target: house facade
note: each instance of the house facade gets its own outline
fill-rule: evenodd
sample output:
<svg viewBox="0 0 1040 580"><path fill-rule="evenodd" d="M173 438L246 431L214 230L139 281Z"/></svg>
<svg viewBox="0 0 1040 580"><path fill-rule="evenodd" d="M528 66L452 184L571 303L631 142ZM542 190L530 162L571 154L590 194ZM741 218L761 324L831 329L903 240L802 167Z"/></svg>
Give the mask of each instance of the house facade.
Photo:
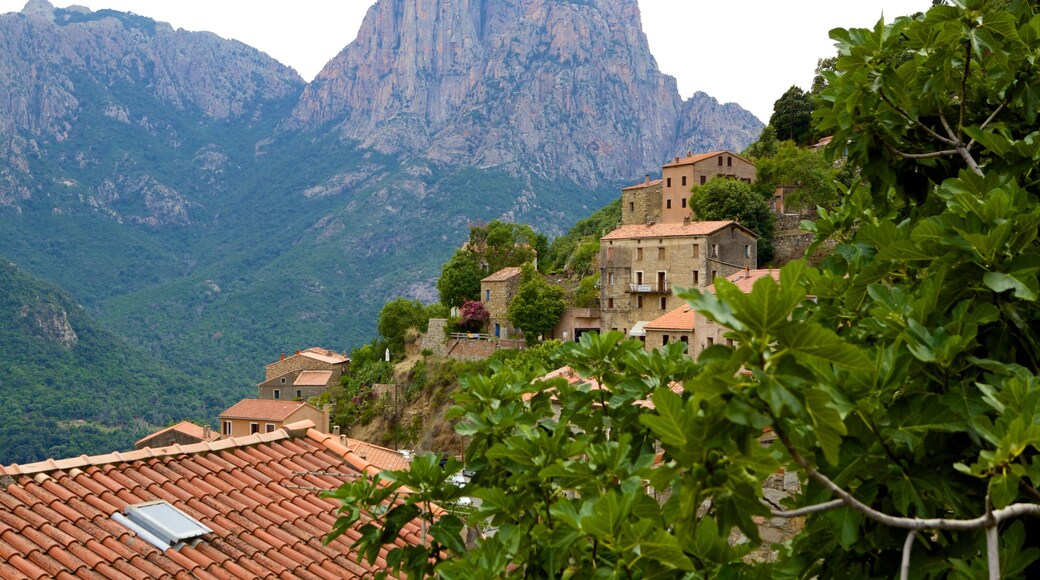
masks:
<svg viewBox="0 0 1040 580"><path fill-rule="evenodd" d="M482 279L480 299L489 313L488 328L488 333L497 338L507 339L515 334L519 334L508 319L508 306L517 293L522 279L522 271L520 267L506 267Z"/></svg>
<svg viewBox="0 0 1040 580"><path fill-rule="evenodd" d="M135 443L136 449L165 447L175 445L186 445L198 443L215 441L220 439L220 434L211 429L209 425L201 425L188 421L181 422L155 432L142 438Z"/></svg>
<svg viewBox="0 0 1040 580"><path fill-rule="evenodd" d="M329 432L329 411L328 406L323 410L303 401L270 400L258 399L243 399L220 414L221 434L222 438L247 436L252 434L273 432L290 423L298 421L312 421L317 429L323 432Z"/></svg>
<svg viewBox="0 0 1040 580"><path fill-rule="evenodd" d="M690 344L694 341L695 331L695 313L689 304L683 303L682 305L656 319L645 324L644 329L645 334L644 339L645 349L649 351L661 348L671 343L680 342L686 344L686 353L690 354Z"/></svg>
<svg viewBox="0 0 1040 580"><path fill-rule="evenodd" d="M728 151L718 151L694 155L689 152L685 158L676 157L673 162L662 166L662 198L661 223L680 223L687 219L696 219L688 205L692 187L705 184L714 177L726 177L750 183L754 181L756 176L756 168L752 162Z"/></svg>
<svg viewBox="0 0 1040 580"><path fill-rule="evenodd" d="M321 395L340 382L340 377L348 371L350 362L349 357L320 347L312 347L289 356L282 355L280 360L265 366L265 380L257 386L259 399L276 400L302 400Z"/></svg>
<svg viewBox="0 0 1040 580"><path fill-rule="evenodd" d="M680 305L680 300L673 295L673 288L705 288L718 276L727 276L744 269L757 267L757 235L734 221L668 223L648 225L623 225L602 238L599 259L601 273L600 282L600 331L618 330L633 336L644 336L643 328L647 322L657 319Z"/></svg>

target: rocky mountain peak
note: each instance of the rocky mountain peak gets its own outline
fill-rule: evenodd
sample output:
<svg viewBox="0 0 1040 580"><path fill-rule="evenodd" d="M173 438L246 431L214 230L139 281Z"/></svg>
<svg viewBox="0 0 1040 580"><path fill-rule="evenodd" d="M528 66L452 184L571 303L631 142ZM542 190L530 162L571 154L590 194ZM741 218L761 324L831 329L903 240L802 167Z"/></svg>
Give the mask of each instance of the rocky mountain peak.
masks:
<svg viewBox="0 0 1040 580"><path fill-rule="evenodd" d="M42 18L47 20L54 21L55 17L55 6L46 0L28 0L21 13L26 16Z"/></svg>
<svg viewBox="0 0 1040 580"><path fill-rule="evenodd" d="M641 28L637 0L380 0L368 12L356 40L335 57L307 88L286 127L328 129L385 153L485 168L496 167L519 173L526 171L548 178L569 177L583 185L628 178L658 167L666 158L696 142L697 149L742 148L755 138L762 125L748 111L701 99L687 107L679 97L674 78L660 73ZM705 123L710 134L699 133Z"/></svg>

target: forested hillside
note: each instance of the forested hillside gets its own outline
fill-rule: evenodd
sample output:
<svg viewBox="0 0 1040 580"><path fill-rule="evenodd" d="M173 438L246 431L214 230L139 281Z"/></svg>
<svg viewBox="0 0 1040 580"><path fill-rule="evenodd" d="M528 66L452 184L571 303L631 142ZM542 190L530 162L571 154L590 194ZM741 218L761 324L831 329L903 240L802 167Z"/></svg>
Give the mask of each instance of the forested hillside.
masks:
<svg viewBox="0 0 1040 580"><path fill-rule="evenodd" d="M92 319L67 293L25 274L15 264L0 257L0 344L2 379L0 397L0 463L25 462L112 450L133 449L133 441L159 427L181 419L211 420L237 394L192 378L161 362L116 336Z"/></svg>

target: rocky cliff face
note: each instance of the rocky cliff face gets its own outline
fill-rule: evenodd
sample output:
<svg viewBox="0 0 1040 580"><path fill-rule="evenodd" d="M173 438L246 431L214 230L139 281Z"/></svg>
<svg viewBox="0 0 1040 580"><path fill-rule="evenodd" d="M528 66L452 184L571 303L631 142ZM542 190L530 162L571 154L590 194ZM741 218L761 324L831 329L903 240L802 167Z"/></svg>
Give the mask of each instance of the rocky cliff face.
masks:
<svg viewBox="0 0 1040 580"><path fill-rule="evenodd" d="M183 224L187 219L184 195L163 176L132 176L124 189L112 187L157 158L192 157L200 150L191 135L193 128L205 122L272 126L286 111L271 111L277 103L295 99L305 84L294 71L249 46L208 33L188 32L136 15L105 10L93 12L81 7L57 9L45 0L31 0L21 13L0 15L0 159L0 206L17 207L41 190L39 166L57 163L72 170L58 180L55 195L74 198L126 221L157 224ZM105 147L89 139L118 135L113 141L134 142L129 149L106 160ZM212 155L199 163L201 170L212 166ZM71 173L89 173L93 179L85 182ZM179 126L178 116L196 121ZM104 143L115 148L124 143Z"/></svg>
<svg viewBox="0 0 1040 580"><path fill-rule="evenodd" d="M685 150L741 149L754 140L763 124L736 104L723 106L701 92L685 103L679 98L674 78L660 73L641 29L637 0L380 0L368 13L356 40L333 59L307 88L286 126L307 129L332 128L341 136L388 154L421 157L466 166L502 168L514 173L529 170L542 177L565 178L588 185L640 175Z"/></svg>

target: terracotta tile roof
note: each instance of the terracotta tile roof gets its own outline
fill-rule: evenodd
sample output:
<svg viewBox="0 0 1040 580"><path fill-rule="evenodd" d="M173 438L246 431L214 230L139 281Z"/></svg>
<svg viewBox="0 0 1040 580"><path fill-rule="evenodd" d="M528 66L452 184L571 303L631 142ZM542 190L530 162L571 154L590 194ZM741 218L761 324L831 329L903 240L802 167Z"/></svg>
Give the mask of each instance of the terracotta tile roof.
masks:
<svg viewBox="0 0 1040 580"><path fill-rule="evenodd" d="M778 282L780 277L780 270L776 269L755 269L751 270L742 270L725 278L730 282L733 283L744 293L750 293L755 282L760 279L769 276ZM715 290L714 284L707 287L705 291L715 294Z"/></svg>
<svg viewBox="0 0 1040 580"><path fill-rule="evenodd" d="M732 225L739 227L757 239L757 235L735 221L726 220L724 221L695 221L687 223L664 223L645 225L641 224L623 225L617 228L602 238L602 240L635 239L693 236L707 236Z"/></svg>
<svg viewBox="0 0 1040 580"><path fill-rule="evenodd" d="M320 347L312 347L298 353L303 356L324 362L334 364L346 363L350 361L349 357L343 355Z"/></svg>
<svg viewBox="0 0 1040 580"><path fill-rule="evenodd" d="M725 154L749 163L753 165L753 162L729 151L716 151L712 152L702 153L681 158L676 162L669 163L662 166L663 167L674 167L698 163L705 160L716 157L716 156Z"/></svg>
<svg viewBox="0 0 1040 580"><path fill-rule="evenodd" d="M644 329L653 330L681 330L692 331L694 328L694 323L695 313L690 305L685 304L644 325Z"/></svg>
<svg viewBox="0 0 1040 580"><path fill-rule="evenodd" d="M294 386L323 386L327 385L332 375L332 371L302 371L293 383Z"/></svg>
<svg viewBox="0 0 1040 580"><path fill-rule="evenodd" d="M299 401L253 399L243 399L219 415L220 419L242 419L283 421L293 413L309 403Z"/></svg>
<svg viewBox="0 0 1040 580"><path fill-rule="evenodd" d="M662 179L656 179L648 182L645 182L623 188L622 191L625 191L641 189L652 186L662 183Z"/></svg>
<svg viewBox="0 0 1040 580"><path fill-rule="evenodd" d="M340 436L340 442L358 456L366 460L373 465L384 470L401 470L408 469L410 465L410 461L403 455L399 452L367 442Z"/></svg>
<svg viewBox="0 0 1040 580"><path fill-rule="evenodd" d="M159 436L175 431L196 439L199 441L215 441L221 437L220 432L210 429L207 437L206 428L190 421L181 421L181 422L148 435L139 440L135 444L136 447L146 446L147 441Z"/></svg>
<svg viewBox="0 0 1040 580"><path fill-rule="evenodd" d="M360 559L350 546L359 535L355 527L324 547L321 540L334 524L337 502L319 497L318 490L334 488L362 473L374 473L380 470L339 442L338 438L317 432L307 420L271 433L190 445L0 467L0 578L96 577L119 578L366 578L385 568L385 551L373 567ZM192 542L162 551L111 517L129 506L159 500L168 502L213 530ZM407 525L401 542L418 542L422 531L415 523Z"/></svg>
<svg viewBox="0 0 1040 580"><path fill-rule="evenodd" d="M519 267L506 267L482 279L481 282L495 282L508 280L516 276L518 276L522 273L522 269Z"/></svg>

